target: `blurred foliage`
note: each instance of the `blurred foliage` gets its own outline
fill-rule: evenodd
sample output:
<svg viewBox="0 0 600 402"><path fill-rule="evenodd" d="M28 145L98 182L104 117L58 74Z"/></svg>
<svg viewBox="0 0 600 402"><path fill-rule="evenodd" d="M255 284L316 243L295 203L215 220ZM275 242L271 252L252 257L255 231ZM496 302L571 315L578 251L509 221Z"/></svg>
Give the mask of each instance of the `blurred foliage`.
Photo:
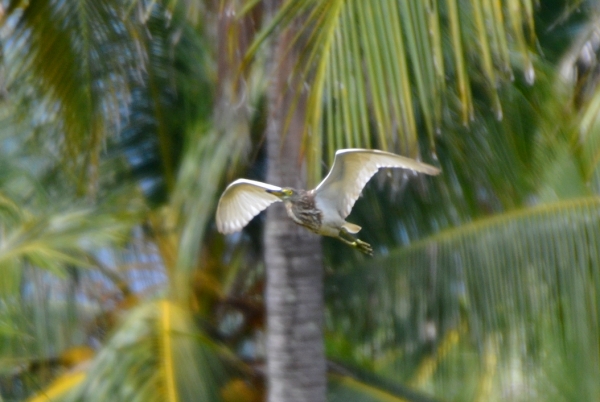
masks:
<svg viewBox="0 0 600 402"><path fill-rule="evenodd" d="M352 0L286 2L267 21L264 2L233 0L106 1L7 0L0 2L0 264L0 395L3 400L190 400L259 401L264 399L264 324L261 216L257 217L242 233L225 238L216 233L212 217L220 190L234 177L265 178L264 126L269 114L264 95L269 61L268 44L290 28L301 56L288 90L307 94L306 116L308 127L300 160L306 161L309 185L318 182L338 147L375 147L402 153L439 165L444 173L433 179L387 171L379 173L366 188L349 220L362 226L364 239L375 246L377 257L368 260L331 239L324 239L326 274L326 347L330 359L329 400L384 401L597 400L600 394L598 220L599 163L600 47L597 4L590 1L447 0L367 2Z"/></svg>
<svg viewBox="0 0 600 402"><path fill-rule="evenodd" d="M435 158L436 136L444 132L443 121L447 113L457 113L453 120L466 126L478 118L473 114L481 108L476 105L483 92L499 120L503 117L503 104L498 93L507 82L515 79L514 69L530 85L536 79L530 46L537 40L533 12L534 4L530 1L495 1L463 0L404 2L389 0L369 4L362 1L342 0L323 2L312 0L285 2L265 32L265 36L281 25L294 23L298 26L294 44L301 49L301 57L297 65L299 80L289 89L298 93L309 92L306 116L310 133L305 142L309 184L314 185L320 180L322 159L331 162L337 148L363 147L390 150L415 157L419 156L419 132L424 132L428 139L426 146Z"/></svg>

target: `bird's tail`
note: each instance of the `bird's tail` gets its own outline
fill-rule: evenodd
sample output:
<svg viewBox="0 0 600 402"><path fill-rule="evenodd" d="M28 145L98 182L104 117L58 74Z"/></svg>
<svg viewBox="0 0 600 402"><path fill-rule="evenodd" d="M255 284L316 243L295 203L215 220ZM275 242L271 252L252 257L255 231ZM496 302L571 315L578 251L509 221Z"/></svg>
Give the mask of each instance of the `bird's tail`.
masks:
<svg viewBox="0 0 600 402"><path fill-rule="evenodd" d="M352 234L355 234L359 232L362 228L359 226L355 224L347 222L346 222L342 225L346 230L346 231Z"/></svg>

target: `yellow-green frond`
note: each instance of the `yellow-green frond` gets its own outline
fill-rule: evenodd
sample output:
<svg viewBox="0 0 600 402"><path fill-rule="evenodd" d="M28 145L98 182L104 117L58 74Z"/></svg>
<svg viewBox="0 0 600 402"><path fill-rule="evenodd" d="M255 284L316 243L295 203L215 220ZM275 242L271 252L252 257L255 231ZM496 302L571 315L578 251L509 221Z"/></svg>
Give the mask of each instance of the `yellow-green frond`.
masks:
<svg viewBox="0 0 600 402"><path fill-rule="evenodd" d="M227 380L219 350L200 335L192 317L186 309L165 299L142 305L131 312L123 324L100 350L88 368L86 378L71 397L75 400L98 401L112 400L177 402L186 401L219 401L220 389Z"/></svg>
<svg viewBox="0 0 600 402"><path fill-rule="evenodd" d="M69 392L73 391L83 382L86 377L86 372L81 370L76 370L76 371L65 373L57 378L46 388L39 392L34 396L28 399L27 402L54 402L63 401L67 399Z"/></svg>
<svg viewBox="0 0 600 402"><path fill-rule="evenodd" d="M300 79L295 92L309 91L307 113L308 130L304 148L307 156L309 184L315 184L321 177L322 159L330 162L336 149L347 147L372 147L392 150L414 157L419 154L418 139L422 130L428 137L429 147L435 149L435 136L441 131L443 107L458 108L462 124L468 124L473 115L473 85L485 92L497 118L503 117L498 90L502 82L513 78L513 69L521 71L529 83L533 82L534 74L530 48L535 41L531 0L510 0L430 1L412 2L390 0L367 2L356 0L338 0L324 3L313 0L286 1L251 49L249 57L254 55L259 44L279 29L295 29L296 39L293 45L300 51L300 57L296 71ZM321 157L321 145L326 144L325 159Z"/></svg>
<svg viewBox="0 0 600 402"><path fill-rule="evenodd" d="M446 389L447 395L493 400L511 387L511 372L517 372L528 389L547 393L546 384L561 376L555 365L568 359L572 352L578 356L569 368L575 372L600 374L598 304L600 289L600 197L584 197L500 214L447 230L392 251L387 255L365 263L362 269L340 270L330 276L329 283L341 289L330 302L328 313L332 330L358 345L351 354L338 356L359 362L363 359L381 361L374 368L381 376L405 383L412 381L422 390L440 395ZM598 386L582 379L577 382L583 395L598 396ZM561 384L556 395L569 395L568 384ZM470 383L472 388L459 388L456 382L459 378ZM459 370L470 366L471 381ZM448 339L458 339L448 348Z"/></svg>

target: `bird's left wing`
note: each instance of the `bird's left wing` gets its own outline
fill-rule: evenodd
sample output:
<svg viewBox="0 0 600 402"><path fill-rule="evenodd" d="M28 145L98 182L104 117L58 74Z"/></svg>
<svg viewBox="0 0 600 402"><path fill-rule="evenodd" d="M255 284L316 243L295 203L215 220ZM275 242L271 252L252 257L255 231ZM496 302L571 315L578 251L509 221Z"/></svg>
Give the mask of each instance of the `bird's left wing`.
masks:
<svg viewBox="0 0 600 402"><path fill-rule="evenodd" d="M332 168L326 177L315 189L317 199L335 207L343 219L347 217L365 185L380 168L403 168L431 175L436 175L441 171L437 168L406 157L378 150L356 149L337 150Z"/></svg>
<svg viewBox="0 0 600 402"><path fill-rule="evenodd" d="M268 190L281 191L280 187L256 181L244 179L238 179L229 185L222 194L218 204L216 216L217 229L223 234L227 234L239 231L255 216L273 203L281 200L276 196L265 191Z"/></svg>

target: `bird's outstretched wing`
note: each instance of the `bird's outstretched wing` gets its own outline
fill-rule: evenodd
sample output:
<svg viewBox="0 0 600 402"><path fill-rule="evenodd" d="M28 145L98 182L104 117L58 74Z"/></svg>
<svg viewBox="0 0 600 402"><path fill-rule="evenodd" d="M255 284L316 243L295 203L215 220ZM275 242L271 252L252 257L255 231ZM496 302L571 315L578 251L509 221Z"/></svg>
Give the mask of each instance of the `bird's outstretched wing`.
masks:
<svg viewBox="0 0 600 402"><path fill-rule="evenodd" d="M326 177L315 189L317 199L328 203L336 208L342 218L347 217L351 211L362 190L371 177L381 168L403 168L431 175L436 175L441 171L437 168L406 157L378 150L356 149L343 149L337 151L332 168Z"/></svg>
<svg viewBox="0 0 600 402"><path fill-rule="evenodd" d="M230 184L222 194L218 204L216 216L217 229L223 234L227 234L239 231L255 216L273 203L281 200L276 196L265 191L268 190L281 190L281 188L276 186L256 181L244 179L238 179Z"/></svg>

